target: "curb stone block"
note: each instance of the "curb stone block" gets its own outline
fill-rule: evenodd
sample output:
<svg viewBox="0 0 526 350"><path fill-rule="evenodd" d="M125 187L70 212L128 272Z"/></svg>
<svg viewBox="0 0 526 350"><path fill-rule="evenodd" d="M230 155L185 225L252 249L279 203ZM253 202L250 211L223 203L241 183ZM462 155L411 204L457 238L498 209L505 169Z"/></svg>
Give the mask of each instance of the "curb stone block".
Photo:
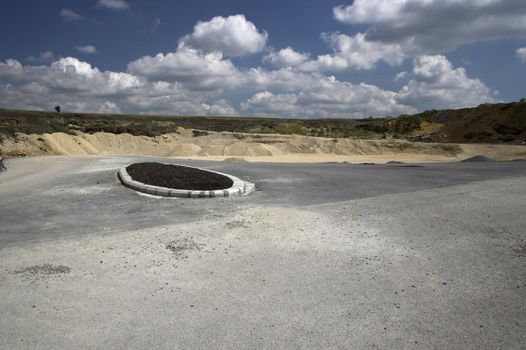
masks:
<svg viewBox="0 0 526 350"><path fill-rule="evenodd" d="M218 174L225 176L231 179L233 183L232 187L222 190L207 191L197 190L174 189L150 185L133 180L131 176L127 173L126 169L130 164L119 169L118 174L119 179L123 185L137 191L153 195L167 197L196 198L202 198L225 197L236 195L247 195L255 190L255 184L244 181L236 177L220 172L194 167L184 166L189 168L193 168ZM174 165L176 164L163 163L170 165Z"/></svg>

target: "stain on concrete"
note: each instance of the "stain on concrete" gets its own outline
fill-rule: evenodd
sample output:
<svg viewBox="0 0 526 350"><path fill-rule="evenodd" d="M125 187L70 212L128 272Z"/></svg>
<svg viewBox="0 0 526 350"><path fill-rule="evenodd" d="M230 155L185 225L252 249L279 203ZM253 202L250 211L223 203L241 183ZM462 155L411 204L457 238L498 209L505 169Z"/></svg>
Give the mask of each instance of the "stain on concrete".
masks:
<svg viewBox="0 0 526 350"><path fill-rule="evenodd" d="M45 264L41 265L36 265L23 268L13 271L14 274L37 275L46 276L51 275L66 274L71 272L71 268L67 266L63 265L57 265L57 266L49 264Z"/></svg>

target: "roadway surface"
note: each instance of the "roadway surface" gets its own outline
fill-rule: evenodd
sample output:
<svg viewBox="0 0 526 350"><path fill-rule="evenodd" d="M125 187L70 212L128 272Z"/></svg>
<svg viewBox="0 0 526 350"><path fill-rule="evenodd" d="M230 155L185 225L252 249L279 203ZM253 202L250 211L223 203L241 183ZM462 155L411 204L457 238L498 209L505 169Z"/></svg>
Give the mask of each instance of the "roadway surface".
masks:
<svg viewBox="0 0 526 350"><path fill-rule="evenodd" d="M18 349L43 348L324 348L385 349L410 348L522 349L526 342L526 161L400 165L230 163L153 158L108 156L104 157L47 157L6 160L7 171L0 173L0 310L0 348ZM197 166L225 172L256 184L257 191L250 196L207 199L158 198L139 194L119 184L115 170L131 162L152 160Z"/></svg>

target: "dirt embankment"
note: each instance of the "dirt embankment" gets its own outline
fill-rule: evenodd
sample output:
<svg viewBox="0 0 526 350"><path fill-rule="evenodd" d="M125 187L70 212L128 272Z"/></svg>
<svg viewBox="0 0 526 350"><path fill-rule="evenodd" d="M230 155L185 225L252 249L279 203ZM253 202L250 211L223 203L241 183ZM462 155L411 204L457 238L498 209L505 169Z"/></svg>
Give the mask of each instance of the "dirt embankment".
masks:
<svg viewBox="0 0 526 350"><path fill-rule="evenodd" d="M526 157L526 146L494 145L465 145L437 143L422 143L391 139L382 140L338 139L291 135L243 134L222 132L196 137L191 130L180 128L177 132L154 137L125 134L116 134L100 132L89 134L79 132L75 135L60 133L38 135L17 134L13 137L5 137L0 144L0 156L82 155L125 155L201 158L222 160L226 158L239 157L249 160L306 162L313 161L369 161L382 162L396 159L410 162L441 161L453 161L477 154L481 154L499 160L505 160Z"/></svg>

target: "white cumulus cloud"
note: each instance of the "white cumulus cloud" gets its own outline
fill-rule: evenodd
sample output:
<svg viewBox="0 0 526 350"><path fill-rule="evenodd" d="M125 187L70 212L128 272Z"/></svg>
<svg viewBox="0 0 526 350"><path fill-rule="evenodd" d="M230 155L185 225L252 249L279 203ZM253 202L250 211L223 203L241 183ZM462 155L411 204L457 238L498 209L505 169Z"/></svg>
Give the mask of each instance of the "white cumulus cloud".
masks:
<svg viewBox="0 0 526 350"><path fill-rule="evenodd" d="M375 68L378 61L383 61L392 66L396 66L401 64L406 56L402 47L397 44L388 44L377 42L368 41L363 33L358 33L353 36L339 33L323 34L324 40L333 48L334 54L329 54L321 55L315 60L308 61L298 67L299 69L307 71L336 71L349 69L360 70L369 70Z"/></svg>
<svg viewBox="0 0 526 350"><path fill-rule="evenodd" d="M241 109L244 111L248 111L252 114L266 116L279 116L284 114L293 116L297 116L302 112L298 105L298 99L295 93L284 94L274 94L268 91L262 91L255 94L246 101L241 103Z"/></svg>
<svg viewBox="0 0 526 350"><path fill-rule="evenodd" d="M114 103L110 101L106 101L102 103L100 107L97 111L97 113L104 114L118 114L122 113L122 112L118 106Z"/></svg>
<svg viewBox="0 0 526 350"><path fill-rule="evenodd" d="M129 6L127 2L123 0L98 0L97 5L97 6L102 7L103 7L115 10L125 10L129 8Z"/></svg>
<svg viewBox="0 0 526 350"><path fill-rule="evenodd" d="M97 53L97 50L95 46L91 45L87 45L83 46L77 46L76 45L75 50L86 54L93 54Z"/></svg>
<svg viewBox="0 0 526 350"><path fill-rule="evenodd" d="M217 97L217 92L197 91L191 91L182 87L177 83L159 82L151 82L144 78L123 72L102 71L88 63L73 57L64 57L46 66L25 66L16 60L10 59L0 63L0 99L4 105L13 108L41 110L51 110L56 104L60 105L64 111L83 112L115 113L178 114L195 115L211 114L235 115L235 110L226 99ZM200 106L205 103L211 107L206 111Z"/></svg>
<svg viewBox="0 0 526 350"><path fill-rule="evenodd" d="M200 50L206 53L217 51L222 53L227 56L242 56L259 52L263 50L266 45L268 36L266 32L258 30L254 24L246 19L244 15L235 15L226 17L215 17L208 21L198 22L194 27L193 33L186 35L179 40L179 48L191 48Z"/></svg>
<svg viewBox="0 0 526 350"><path fill-rule="evenodd" d="M55 54L51 51L46 51L34 56L29 56L25 59L29 62L38 63L48 63L56 59Z"/></svg>
<svg viewBox="0 0 526 350"><path fill-rule="evenodd" d="M370 26L366 33L366 40L384 43L396 43L419 49L421 53L439 52L453 49L462 44L509 37L523 37L526 33L526 7L523 0L401 0L397 1L389 0L355 0L352 5L335 7L333 10L335 19L348 24L365 24Z"/></svg>
<svg viewBox="0 0 526 350"><path fill-rule="evenodd" d="M526 47L524 47L516 50L516 54L519 59L524 63L526 63Z"/></svg>
<svg viewBox="0 0 526 350"><path fill-rule="evenodd" d="M84 17L69 9L64 8L60 11L60 15L64 20L69 21L78 21L84 19Z"/></svg>
<svg viewBox="0 0 526 350"><path fill-rule="evenodd" d="M526 37L526 7L523 0L372 0L354 0L351 5L333 7L333 15L336 20L347 24L367 26L365 30L352 36L337 33L331 34L328 38L334 52L333 54L320 55L317 60L306 63L305 69L333 71L351 69L373 69L380 60L394 66L400 65L405 58L442 53L453 50L461 45L471 43L504 38Z"/></svg>
<svg viewBox="0 0 526 350"><path fill-rule="evenodd" d="M308 54L287 47L278 51L270 49L263 59L273 67L238 67L230 57L263 51L266 46L267 34L260 31L242 15L226 17L216 17L210 21L197 23L192 33L181 38L176 51L138 58L128 63L126 71L103 71L89 63L74 57L55 58L52 53L43 53L41 59L27 62L43 62L47 65L24 65L17 60L9 59L0 63L0 100L5 107L27 109L49 109L58 104L66 111L113 113L127 113L201 115L266 115L305 118L327 117L356 118L371 116L395 115L433 108L456 108L494 101L494 93L480 80L470 77L463 67L454 67L444 55L421 54L397 43L368 40L368 32L351 35L336 33L323 35L333 52L311 59ZM321 73L325 71L352 69L372 69L379 61L395 66L414 54L413 67L398 74L395 78L403 87L396 91L365 83L349 83ZM97 48L79 47L86 53L95 53ZM395 6L394 2L386 2L384 6ZM516 52L520 56L524 50L520 49Z"/></svg>
<svg viewBox="0 0 526 350"><path fill-rule="evenodd" d="M158 32L162 22L161 22L160 18L155 18L152 22L149 31L152 33Z"/></svg>
<svg viewBox="0 0 526 350"><path fill-rule="evenodd" d="M412 72L399 73L398 79L410 79L399 91L389 91L370 84L353 84L315 73L307 74L286 70L267 72L260 72L260 76L267 76L268 79L252 79L252 84L263 89L241 104L242 112L258 115L280 115L279 110L283 114L295 117L339 117L358 118L373 116L395 115L420 111L431 108L457 108L495 101L489 88L479 80L468 77L464 68L456 68L442 55L423 55L414 59Z"/></svg>
<svg viewBox="0 0 526 350"><path fill-rule="evenodd" d="M97 68L93 68L89 63L81 61L76 58L72 57L66 57L60 59L56 61L51 64L51 68L62 71L64 73L69 74L72 76L81 76L89 78L92 78L100 73L100 72ZM28 69L31 70L31 68Z"/></svg>
<svg viewBox="0 0 526 350"><path fill-rule="evenodd" d="M256 68L243 69L235 67L232 62L221 57L220 53L206 54L187 49L173 53L147 56L130 63L129 72L102 71L88 63L73 57L67 57L56 60L48 66L25 66L13 59L0 62L0 98L7 107L18 108L47 109L59 103L65 110L137 113L157 113L199 115L207 114L236 115L240 112L249 115L267 115L304 118L327 117L355 118L371 116L397 115L432 108L455 108L495 101L489 88L479 80L470 78L464 69L455 67L442 55L423 55L414 59L412 71L402 75L407 82L399 91L391 91L366 83L354 84L315 72L301 72L290 67L271 70ZM230 102L241 94L250 94L248 98L240 101L237 108Z"/></svg>
<svg viewBox="0 0 526 350"><path fill-rule="evenodd" d="M303 63L308 60L309 56L307 53L301 53L296 51L289 47L287 47L278 51L271 51L266 55L264 56L263 61L268 62L277 67L288 67L297 66Z"/></svg>
<svg viewBox="0 0 526 350"><path fill-rule="evenodd" d="M495 101L490 90L484 83L477 79L473 79L468 76L464 68L455 68L443 55L423 55L414 59L411 80L396 94L396 101L403 104L413 106L420 110L425 109L430 106L434 108L455 108L473 106L483 103Z"/></svg>
<svg viewBox="0 0 526 350"><path fill-rule="evenodd" d="M417 112L414 107L401 104L396 101L396 93L384 90L376 86L368 84L353 84L339 81L332 77L313 75L311 79L311 83L291 92L276 93L266 90L260 91L241 104L241 110L245 113L264 116L280 116L285 115L298 118L320 118L328 117L351 118L361 118L369 116L397 115L403 113Z"/></svg>
<svg viewBox="0 0 526 350"><path fill-rule="evenodd" d="M215 52L203 54L196 50L192 49L180 49L173 53L164 54L160 53L155 56L146 56L129 63L128 70L133 74L142 76L154 81L154 80L173 82L177 82L193 89L208 89L225 87L233 83L238 73L236 68L230 60L224 60L221 52Z"/></svg>

